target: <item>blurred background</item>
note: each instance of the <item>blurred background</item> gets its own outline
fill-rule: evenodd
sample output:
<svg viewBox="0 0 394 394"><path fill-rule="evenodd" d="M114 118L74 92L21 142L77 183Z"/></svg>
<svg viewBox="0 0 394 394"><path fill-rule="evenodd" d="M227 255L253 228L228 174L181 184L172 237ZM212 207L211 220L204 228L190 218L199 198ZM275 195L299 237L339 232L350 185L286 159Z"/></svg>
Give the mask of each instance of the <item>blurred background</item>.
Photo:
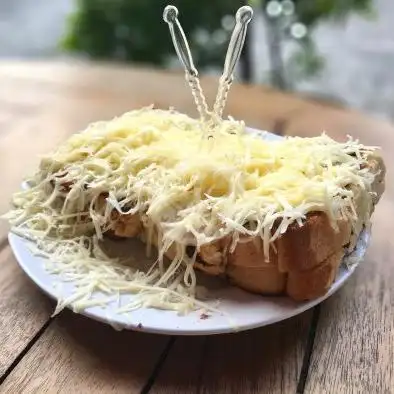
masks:
<svg viewBox="0 0 394 394"><path fill-rule="evenodd" d="M355 108L394 121L394 30L392 26L394 19L394 0L256 0L243 2L236 0L174 0L170 2L179 8L181 22L190 42L194 59L200 72L219 74L222 67L229 37L234 24L234 15L237 8L244 4L250 4L255 9L255 17L250 27L246 45L236 77L247 83L266 84L282 90L292 91L309 97ZM0 5L0 58L15 59L59 58L64 59L93 59L144 65L151 67L176 69L180 67L174 53L167 26L162 20L162 10L169 1L157 0L1 0Z"/></svg>

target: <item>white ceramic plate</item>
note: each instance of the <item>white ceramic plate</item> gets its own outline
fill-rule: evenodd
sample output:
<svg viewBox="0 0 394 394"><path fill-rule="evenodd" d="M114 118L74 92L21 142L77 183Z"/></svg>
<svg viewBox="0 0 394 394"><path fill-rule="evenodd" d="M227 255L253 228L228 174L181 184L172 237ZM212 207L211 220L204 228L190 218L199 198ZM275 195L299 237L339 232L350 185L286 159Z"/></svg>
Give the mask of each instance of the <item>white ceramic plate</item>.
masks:
<svg viewBox="0 0 394 394"><path fill-rule="evenodd" d="M110 304L106 307L92 307L85 310L81 313L93 319L112 325L115 329L132 329L154 333L181 335L201 335L225 333L250 329L267 325L295 316L320 303L338 290L352 274L357 264L353 264L350 269L344 261L340 268L336 280L330 289L323 297L309 302L297 303L286 297L270 297L255 295L241 290L215 278L203 278L209 290L209 297L212 303L219 301L219 308L224 314L214 313L207 318L202 318L201 312L194 312L184 316L179 315L175 312L152 309L140 309L126 314L117 312L119 303ZM34 256L28 247L28 241L14 234L9 233L9 242L19 264L29 277L43 290L56 300L57 296L54 285L59 282L60 278L50 274L45 270L43 258ZM361 234L355 251L344 259L361 261L365 253L369 242L370 234L367 230ZM62 290L63 296L71 295L73 291L73 283L62 283ZM265 138L273 139L278 137L268 133ZM121 295L126 299L131 299L132 295ZM98 293L93 297L100 297Z"/></svg>

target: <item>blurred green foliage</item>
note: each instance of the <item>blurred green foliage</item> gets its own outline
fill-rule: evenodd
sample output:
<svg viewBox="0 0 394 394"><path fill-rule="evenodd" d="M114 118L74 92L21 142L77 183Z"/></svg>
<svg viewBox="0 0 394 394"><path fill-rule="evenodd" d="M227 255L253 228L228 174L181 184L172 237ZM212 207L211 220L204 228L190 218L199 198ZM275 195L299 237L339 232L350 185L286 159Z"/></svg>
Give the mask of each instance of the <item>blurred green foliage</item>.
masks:
<svg viewBox="0 0 394 394"><path fill-rule="evenodd" d="M76 12L69 19L67 32L61 46L67 50L79 52L96 59L114 59L162 65L167 65L175 55L167 24L162 19L163 8L168 4L168 0L77 0ZM187 36L193 55L194 60L200 70L210 66L222 66L235 12L246 1L236 0L172 0L170 3L178 7L180 13L179 18ZM286 66L292 79L303 78L318 73L325 61L317 53L313 39L310 33L319 22L326 19L343 20L355 11L367 15L372 15L372 0L293 0L294 11L291 17L293 21L301 23L307 27L308 35L301 39L296 40L299 45L299 51L294 54ZM286 25L279 34L273 34L275 40L293 40ZM265 10L269 0L249 0L248 3L255 7L260 7ZM267 23L268 28L279 28L281 23ZM283 4L289 0L275 1ZM266 44L272 47L272 42ZM270 56L274 53L271 49Z"/></svg>
<svg viewBox="0 0 394 394"><path fill-rule="evenodd" d="M175 53L167 25L162 18L164 7L169 4L168 0L77 0L77 11L69 18L68 31L62 43L65 49L84 53L93 58L115 59L164 65ZM221 26L222 17L229 14L233 15L242 2L238 0L174 0L169 2L179 8L180 12L179 18L187 36L196 63L201 67L223 63L228 36Z"/></svg>
<svg viewBox="0 0 394 394"><path fill-rule="evenodd" d="M356 12L364 15L365 16L373 16L373 0L297 0L292 0L295 3L297 16L299 21L309 27L312 27L322 20L330 18L338 21L342 21L352 13Z"/></svg>

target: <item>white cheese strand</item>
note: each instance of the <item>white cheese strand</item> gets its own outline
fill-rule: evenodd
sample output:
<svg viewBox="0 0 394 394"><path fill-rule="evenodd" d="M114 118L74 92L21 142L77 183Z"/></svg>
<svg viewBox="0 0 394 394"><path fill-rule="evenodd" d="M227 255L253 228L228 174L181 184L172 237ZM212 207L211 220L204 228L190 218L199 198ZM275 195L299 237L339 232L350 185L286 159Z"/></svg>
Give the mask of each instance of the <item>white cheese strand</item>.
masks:
<svg viewBox="0 0 394 394"><path fill-rule="evenodd" d="M188 244L197 247L228 235L232 236L231 253L242 235L262 237L266 260L274 240L281 236L294 221L301 226L309 211L325 211L335 229L337 219L345 216L354 223L357 219L354 209L352 186L359 186L367 207L371 200L370 191L374 176L364 168L366 157L374 148L365 147L350 139L344 143L335 142L325 134L315 138L289 138L278 141L266 141L258 134L245 133L244 125L231 120L222 123L212 140L204 142L204 134L198 121L176 112L146 109L133 111L111 121L95 123L82 132L74 135L56 150L42 159L39 171L28 182L33 186L28 190L16 193L13 200L15 208L7 216L17 233L36 240L38 251L51 259L48 268L75 283L78 292L72 298L60 301L60 308L71 302L81 307L89 303L89 297L96 291L107 293L138 293L138 302L134 305L162 307L184 312L198 306L195 298L196 278L193 268L195 256L191 259L186 257L185 249ZM154 230L159 233L159 258L157 264L145 273L127 268L102 254L98 248L96 239L102 239L105 232L113 226L112 209L122 215L139 214L149 232L147 239L149 249ZM170 266L164 267L163 256L172 244L176 246L176 255Z"/></svg>

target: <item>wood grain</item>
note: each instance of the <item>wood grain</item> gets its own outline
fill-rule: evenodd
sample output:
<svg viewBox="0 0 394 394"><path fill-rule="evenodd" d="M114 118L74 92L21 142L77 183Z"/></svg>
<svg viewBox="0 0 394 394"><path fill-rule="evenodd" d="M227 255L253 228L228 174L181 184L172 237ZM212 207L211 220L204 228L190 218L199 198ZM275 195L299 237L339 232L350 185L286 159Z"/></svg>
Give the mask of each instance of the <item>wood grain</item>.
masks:
<svg viewBox="0 0 394 394"><path fill-rule="evenodd" d="M119 334L107 327L67 312L52 323L5 380L0 392L139 392L147 382L153 383L152 392L162 393L292 393L296 392L302 364L308 368L309 350L305 345L310 326L311 312L267 328L241 334L206 338L182 338L177 340L154 381L151 373L168 341L164 338L128 332ZM387 190L375 213L373 241L366 261L340 293L322 305L304 393L394 393L393 363L394 327L393 244L389 237L394 231L394 184L389 181L394 174L394 126L351 111L311 102L265 88L233 84L226 111L251 126L291 135L312 136L325 131L334 138L343 140L349 133L364 143L382 146L387 168ZM109 119L128 110L153 103L162 109L172 106L191 115L195 114L193 100L180 74L101 64L72 64L45 62L0 62L0 178L2 189L0 212L6 211L9 198L25 174L33 170L38 161L36 155L52 149L57 143L94 120ZM5 372L46 322L50 311L50 304L19 270L7 246L0 255L0 374ZM203 84L209 102L216 94L217 80L205 77ZM5 245L6 226L0 223L0 247Z"/></svg>
<svg viewBox="0 0 394 394"><path fill-rule="evenodd" d="M20 63L1 63L0 68L0 81L5 86L14 87L11 95L0 95L0 100L8 110L7 124L0 138L1 159L4 166L12 164L12 171L2 174L5 192L0 202L0 210L7 206L5 196L10 196L12 191L16 189L27 169L33 169L37 162L36 155L47 151L70 134L82 128L91 121L110 118L130 109L153 103L158 107L167 108L171 105L190 114L195 114L194 106L190 93L180 75L168 73L157 74L150 71L119 68L110 68L103 66L88 66L83 65L69 66L62 64L29 64L28 67ZM234 86L234 91L230 98L228 109L233 115L247 119L249 125L271 128L280 120L287 119L289 114L305 106L305 102L261 88ZM36 348L45 353L53 351L51 336L56 329L51 326L34 348L26 356L31 357ZM216 81L207 78L203 83L208 96L213 96L216 92ZM18 387L22 384L14 382L21 370L19 366L7 380ZM237 100L240 93L249 95L248 102ZM294 364L300 362L292 358L288 361L289 370L293 370ZM70 365L62 359L62 373L66 373ZM56 377L47 386L54 390L58 382ZM24 387L28 390L36 384L29 380ZM21 112L29 113L29 117L22 121ZM34 136L34 143L21 145L21 141L31 141ZM304 325L304 329L308 324L308 318L304 317ZM275 380L272 387L280 387ZM5 234L5 230L0 229L0 236ZM295 376L299 369L294 369ZM220 345L216 352L220 353ZM268 375L267 367L263 367ZM296 376L292 384L296 384ZM281 104L277 106L277 99ZM57 358L60 353L56 352Z"/></svg>
<svg viewBox="0 0 394 394"><path fill-rule="evenodd" d="M322 307L322 311L318 326L305 393L321 393L329 387L334 393L364 393L389 394L394 392L394 291L393 287L394 279L394 250L392 241L385 234L394 234L393 214L387 217L388 195L385 199L378 207L374 217L373 238L366 258L349 282L339 293L325 302Z"/></svg>
<svg viewBox="0 0 394 394"><path fill-rule="evenodd" d="M118 332L108 326L74 314L70 311L64 311L52 324L7 378L0 388L0 393L127 393L139 393L146 383L168 341L168 337L127 331Z"/></svg>
<svg viewBox="0 0 394 394"><path fill-rule="evenodd" d="M25 275L17 264L9 247L6 239L8 226L4 221L0 221L0 380L5 376L27 347L46 325L54 306ZM0 215L8 210L9 201L12 193L18 186L23 177L36 160L35 154L44 151L50 144L51 138L37 130L40 125L36 118L39 113L38 103L40 94L36 93L34 101L33 94L17 84L10 86L9 81L0 75L0 83L2 87L0 94L0 179L1 186ZM52 142L59 137L52 136ZM36 143L32 145L33 137Z"/></svg>
<svg viewBox="0 0 394 394"><path fill-rule="evenodd" d="M154 394L175 393L205 393L209 394L224 393L262 393L266 394L283 393L295 393L303 362L305 346L307 339L311 317L311 312L307 312L299 316L277 324L247 332L202 338L184 338L178 339L173 350L168 357L152 390Z"/></svg>
<svg viewBox="0 0 394 394"><path fill-rule="evenodd" d="M50 315L53 305L26 276L18 266L9 247L5 247L0 253L0 379L18 356L42 327L46 322Z"/></svg>
<svg viewBox="0 0 394 394"><path fill-rule="evenodd" d="M9 208L10 199L14 191L18 190L23 179L34 171L39 162L39 155L48 152L70 135L86 127L88 123L100 119L109 119L127 110L132 102L123 98L100 96L90 92L82 94L79 86L66 89L41 83L33 73L28 73L29 77L24 83L19 79L14 80L12 93L2 96L5 90L0 90L0 107L3 114L2 120L0 115L0 173L1 185L0 214L5 213ZM0 221L0 242L7 236L8 226L4 221ZM0 66L0 85L10 82Z"/></svg>
<svg viewBox="0 0 394 394"><path fill-rule="evenodd" d="M195 105L189 89L181 73L165 72L158 72L153 70L95 63L74 63L68 64L62 63L30 62L25 64L20 62L1 62L0 67L0 77L31 90L43 90L56 101L61 97L69 101L69 105L75 109L79 107L79 113L85 112L85 108L77 103L82 101L94 104L96 120L104 119L141 106L153 104L160 108L167 108L171 106L192 116L196 115ZM309 105L307 101L269 89L259 86L243 86L234 82L231 90L225 112L237 118L244 119L249 126L271 129L279 119L286 119ZM204 77L202 83L208 102L212 102L216 96L217 86L217 78ZM79 101L74 105L73 100Z"/></svg>
<svg viewBox="0 0 394 394"><path fill-rule="evenodd" d="M381 146L387 168L386 191L378 205L372 218L372 241L365 260L357 270L355 274L339 293L322 304L309 371L305 387L305 393L390 393L394 393L394 247L390 234L394 233L394 186L391 181L394 171L394 159L392 155L394 147L394 127L384 123L355 113L342 111L337 109L325 108L312 103L310 112L301 110L287 125L286 133L298 135L313 135L314 130L326 128L327 133L337 139L344 139L348 133L368 144Z"/></svg>

